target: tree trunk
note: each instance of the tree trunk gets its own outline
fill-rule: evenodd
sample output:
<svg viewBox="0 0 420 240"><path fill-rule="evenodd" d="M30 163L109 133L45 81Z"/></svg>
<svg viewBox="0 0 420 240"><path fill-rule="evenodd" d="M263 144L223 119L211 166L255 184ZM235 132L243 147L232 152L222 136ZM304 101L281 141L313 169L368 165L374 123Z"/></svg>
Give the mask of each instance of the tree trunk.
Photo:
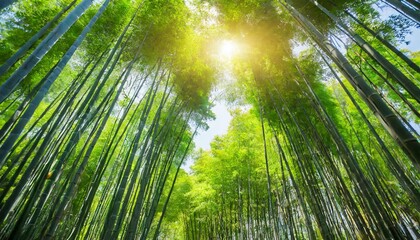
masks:
<svg viewBox="0 0 420 240"><path fill-rule="evenodd" d="M29 73L41 60L45 55L55 44L85 12L89 8L93 1L94 0L83 0L64 20L40 43L34 51L22 64L0 87L0 103L2 103L12 92L19 84ZM78 45L73 45L74 47L78 47ZM75 49L71 51L75 52Z"/></svg>

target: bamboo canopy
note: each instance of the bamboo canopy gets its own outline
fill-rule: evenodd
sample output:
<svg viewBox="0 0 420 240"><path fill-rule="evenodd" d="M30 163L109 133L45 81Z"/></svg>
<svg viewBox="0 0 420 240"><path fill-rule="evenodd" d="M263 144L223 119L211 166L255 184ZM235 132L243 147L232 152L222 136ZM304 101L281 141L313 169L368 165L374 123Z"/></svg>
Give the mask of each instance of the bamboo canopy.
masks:
<svg viewBox="0 0 420 240"><path fill-rule="evenodd" d="M420 239L420 54L419 49L403 49L410 33L419 34L420 18L420 0L333 1L329 0L234 0L190 1L140 0L64 0L44 1L7 0L0 3L0 239ZM227 132L213 139L208 149L196 149L195 145L218 113L213 107L220 97L230 105L231 120Z"/></svg>

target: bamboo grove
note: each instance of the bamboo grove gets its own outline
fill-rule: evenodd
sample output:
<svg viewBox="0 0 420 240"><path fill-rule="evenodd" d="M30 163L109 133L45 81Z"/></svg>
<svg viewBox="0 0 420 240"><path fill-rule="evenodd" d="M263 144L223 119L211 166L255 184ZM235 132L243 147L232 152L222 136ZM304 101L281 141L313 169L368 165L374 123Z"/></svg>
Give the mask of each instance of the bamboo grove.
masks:
<svg viewBox="0 0 420 240"><path fill-rule="evenodd" d="M420 27L420 2L416 0L333 1L329 0L218 0L200 1L160 0L33 0L0 1L0 239L420 239L420 135L420 53L401 49L406 36ZM235 80L223 92L234 107L228 132L212 141L210 150L194 150L194 137L207 129L207 122L214 118L211 96L219 82L225 82L224 65L230 65ZM227 64L214 53L221 38L233 39L242 45L241 52ZM181 167L188 159L195 159L189 173ZM381 15L381 8L392 13L386 18Z"/></svg>

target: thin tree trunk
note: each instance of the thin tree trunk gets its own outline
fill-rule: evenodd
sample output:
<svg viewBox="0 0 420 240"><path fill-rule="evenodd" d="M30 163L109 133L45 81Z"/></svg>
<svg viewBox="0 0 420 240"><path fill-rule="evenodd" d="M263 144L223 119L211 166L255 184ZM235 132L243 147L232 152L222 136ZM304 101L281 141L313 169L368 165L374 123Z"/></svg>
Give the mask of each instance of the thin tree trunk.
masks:
<svg viewBox="0 0 420 240"><path fill-rule="evenodd" d="M385 69L388 74L396 81L403 86L406 91L420 104L420 89L398 69L377 51L368 43L361 37L349 28L344 23L315 0L310 0L315 5L323 12L342 28L344 29L346 34L362 49L384 69Z"/></svg>
<svg viewBox="0 0 420 240"><path fill-rule="evenodd" d="M22 64L0 87L0 103L2 103L12 92L19 84L29 73L41 60L45 55L55 44L85 12L90 6L93 2L93 0L83 0L79 5L75 7L73 11L67 15L67 16L37 47L34 51ZM79 45L72 45L77 48ZM71 51L75 52L75 49Z"/></svg>
<svg viewBox="0 0 420 240"><path fill-rule="evenodd" d="M385 39L375 32L360 20L351 13L345 9L345 13L348 15L373 36L399 57L410 67L418 73L420 73L420 67L409 58L403 53L396 48L395 46L390 43Z"/></svg>
<svg viewBox="0 0 420 240"><path fill-rule="evenodd" d="M69 203L72 196L77 186L77 182L79 182L81 175L84 171L89 159L92 152L107 122L107 121L111 114L127 80L130 73L131 68L126 71L124 79L120 84L120 86L112 102L109 107L108 111L102 120L102 122L98 129L85 154L84 158L70 184L70 187L68 187L59 207L56 213L55 212L55 217L51 224L49 224L49 230L44 238L46 239L50 239L53 237L62 216L63 212ZM115 90L116 84L109 91L110 94ZM120 77L123 78L123 75Z"/></svg>
<svg viewBox="0 0 420 240"><path fill-rule="evenodd" d="M420 169L420 144L416 138L408 131L398 118L375 91L368 85L361 76L357 73L346 59L333 45L326 41L322 34L304 17L293 8L287 5L284 5L301 24L318 44L331 58L339 67L343 74L350 82L364 100L379 119L384 126L389 132L410 158L417 169Z"/></svg>
<svg viewBox="0 0 420 240"><path fill-rule="evenodd" d="M48 77L45 82L29 105L27 109L18 122L12 132L6 140L4 144L0 148L0 167L3 166L5 159L13 145L23 130L27 123L30 119L38 106L47 93L49 89L57 78L74 53L98 19L102 14L108 5L110 0L106 0L103 4L99 10L95 15L90 21L88 25L84 28L82 32L57 65Z"/></svg>
<svg viewBox="0 0 420 240"><path fill-rule="evenodd" d="M20 58L24 56L24 55L42 36L46 34L48 30L54 23L60 19L62 15L70 9L76 2L76 0L74 0L59 12L52 20L47 23L34 35L22 46L8 59L0 66L0 76L4 75ZM1 10L1 5L0 8Z"/></svg>
<svg viewBox="0 0 420 240"><path fill-rule="evenodd" d="M409 7L402 2L398 0L385 0L390 6L404 14L408 17L415 21L417 24L420 23L420 12L413 9Z"/></svg>

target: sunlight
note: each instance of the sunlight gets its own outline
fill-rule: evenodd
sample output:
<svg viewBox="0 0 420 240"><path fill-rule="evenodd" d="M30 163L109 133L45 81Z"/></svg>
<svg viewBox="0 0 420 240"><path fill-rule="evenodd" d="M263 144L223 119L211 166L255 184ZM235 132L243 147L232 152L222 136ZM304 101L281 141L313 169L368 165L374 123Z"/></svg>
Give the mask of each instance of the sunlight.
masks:
<svg viewBox="0 0 420 240"><path fill-rule="evenodd" d="M225 58L231 58L239 53L239 45L235 42L231 40L222 40L219 49L219 53L220 57Z"/></svg>

